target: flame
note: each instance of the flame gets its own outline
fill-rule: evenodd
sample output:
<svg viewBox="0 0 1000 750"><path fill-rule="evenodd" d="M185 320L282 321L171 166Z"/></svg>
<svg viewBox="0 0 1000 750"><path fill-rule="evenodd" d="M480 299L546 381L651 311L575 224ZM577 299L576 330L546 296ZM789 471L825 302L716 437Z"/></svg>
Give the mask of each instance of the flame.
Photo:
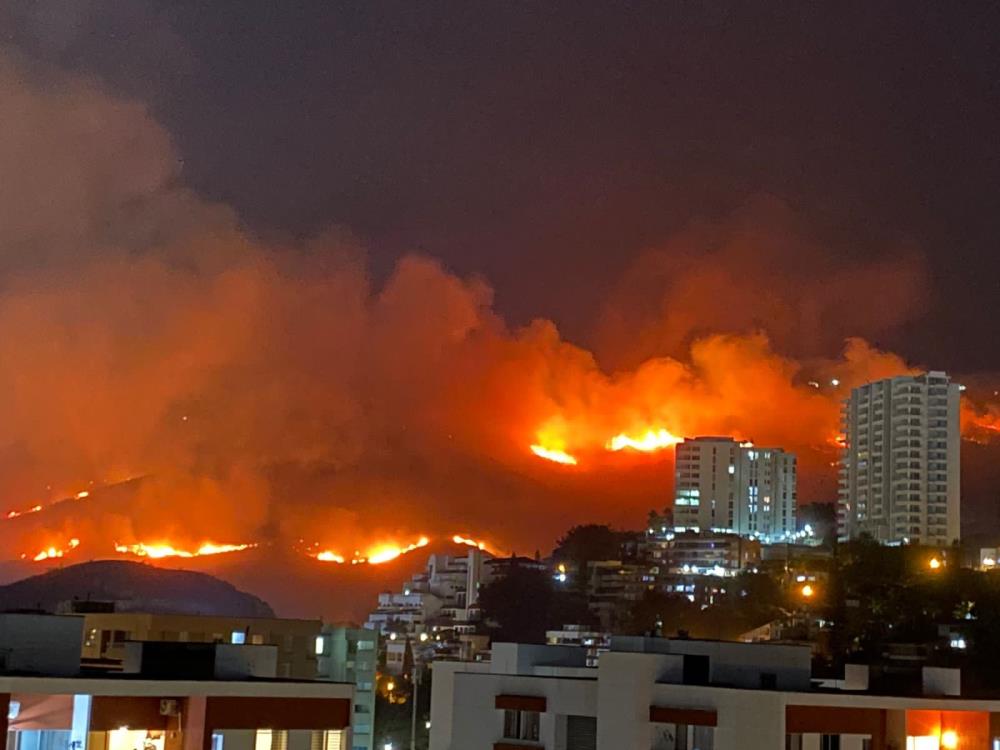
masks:
<svg viewBox="0 0 1000 750"><path fill-rule="evenodd" d="M625 433L621 433L611 438L604 447L611 451L619 451L627 448L642 452L651 452L674 446L684 440L664 428L650 429L638 436L631 436Z"/></svg>
<svg viewBox="0 0 1000 750"><path fill-rule="evenodd" d="M350 560L351 564L381 564L395 559L405 554L426 546L430 543L430 539L423 535L415 542L405 546L401 546L394 543L384 543L375 545L362 554L360 550L355 550L355 556ZM314 552L307 552L308 555L321 562L330 562L341 564L348 562L344 556L331 550L323 550Z"/></svg>
<svg viewBox="0 0 1000 750"><path fill-rule="evenodd" d="M258 546L252 543L238 544L221 544L206 542L193 551L176 548L166 543L149 544L137 543L129 545L121 544L115 544L115 551L124 554L129 554L152 559L159 559L170 557L193 558L191 557L221 554L246 550Z"/></svg>
<svg viewBox="0 0 1000 750"><path fill-rule="evenodd" d="M35 505L28 509L23 511L19 511L13 510L9 511L6 516L7 519L13 519L27 514L40 512L42 509L42 505Z"/></svg>
<svg viewBox="0 0 1000 750"><path fill-rule="evenodd" d="M75 499L83 499L89 497L90 494L89 491L84 490L79 492L75 494Z"/></svg>
<svg viewBox="0 0 1000 750"><path fill-rule="evenodd" d="M486 550L487 546L485 542L473 540L473 539L464 537L456 534L452 537L452 541L457 544L460 544L475 547L481 550Z"/></svg>
<svg viewBox="0 0 1000 750"><path fill-rule="evenodd" d="M530 446L531 451L536 455L547 460L566 465L577 465L577 459L568 453L560 449L554 448L548 448L538 444L534 444Z"/></svg>
<svg viewBox="0 0 1000 750"><path fill-rule="evenodd" d="M331 551L323 551L315 554L315 559L322 562L333 562L341 564L345 562L345 558Z"/></svg>
<svg viewBox="0 0 1000 750"><path fill-rule="evenodd" d="M366 558L357 558L351 562L366 562L372 564L379 564L390 561L397 558L402 555L428 545L430 540L426 537L421 537L417 542L402 548L394 545L379 545L368 551Z"/></svg>
<svg viewBox="0 0 1000 750"><path fill-rule="evenodd" d="M39 552L31 558L37 562L49 559L59 558L63 557L66 553L74 549L79 546L80 542L76 537L69 540L66 549L51 546ZM27 556L22 554L22 558Z"/></svg>

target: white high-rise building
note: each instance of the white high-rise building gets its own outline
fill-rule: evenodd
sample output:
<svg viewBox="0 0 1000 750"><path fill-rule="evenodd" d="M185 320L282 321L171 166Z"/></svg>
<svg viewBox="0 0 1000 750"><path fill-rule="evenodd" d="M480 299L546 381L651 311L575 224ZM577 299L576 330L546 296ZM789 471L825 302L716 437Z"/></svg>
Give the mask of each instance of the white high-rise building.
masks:
<svg viewBox="0 0 1000 750"><path fill-rule="evenodd" d="M844 541L866 533L881 542L949 545L960 536L960 429L959 414L961 386L952 382L944 372L933 371L922 375L894 377L869 383L854 389L844 404L842 424L845 446L841 461L837 535Z"/></svg>
<svg viewBox="0 0 1000 750"><path fill-rule="evenodd" d="M782 449L757 447L749 443L739 443L731 437L699 437L685 440L676 447L674 518L675 528L725 531L772 541L791 538L796 532L796 457Z"/></svg>

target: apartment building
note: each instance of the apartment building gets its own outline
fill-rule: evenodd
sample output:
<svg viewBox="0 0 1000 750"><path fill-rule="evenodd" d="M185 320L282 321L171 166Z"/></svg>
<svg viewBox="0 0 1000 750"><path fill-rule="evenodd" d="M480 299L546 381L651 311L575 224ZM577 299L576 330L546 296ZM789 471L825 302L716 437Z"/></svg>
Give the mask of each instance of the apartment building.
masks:
<svg viewBox="0 0 1000 750"><path fill-rule="evenodd" d="M372 750L374 746L374 728L376 697L375 691L379 635L372 630L340 625L325 625L314 643L317 660L317 679L354 684L354 690L351 722L352 728L352 741L351 750Z"/></svg>
<svg viewBox="0 0 1000 750"><path fill-rule="evenodd" d="M82 613L84 634L81 652L83 663L94 669L120 670L123 661L126 643L130 641L155 641L201 643L228 643L236 645L274 645L277 649L277 677L312 680L316 675L317 666L316 643L323 624L318 620L183 615L100 611Z"/></svg>
<svg viewBox="0 0 1000 750"><path fill-rule="evenodd" d="M899 376L872 382L853 389L842 410L843 449L839 474L838 535L843 541L866 534L884 543L918 543L945 547L960 537L960 386L939 370L918 375Z"/></svg>
<svg viewBox="0 0 1000 750"><path fill-rule="evenodd" d="M706 437L687 438L676 446L675 484L673 519L676 530L710 530L730 532L771 542L794 538L796 530L795 510L796 504L797 470L795 456L779 448L762 448L727 437Z"/></svg>
<svg viewBox="0 0 1000 750"><path fill-rule="evenodd" d="M83 619L78 617L2 614L0 620L9 667L0 668L0 742L10 750L286 750L348 750L351 746L350 726L353 684L275 679L276 646L170 642L129 643L127 671L85 677L80 665Z"/></svg>
<svg viewBox="0 0 1000 750"><path fill-rule="evenodd" d="M615 638L595 669L585 666L586 652L578 647L495 644L491 664L437 663L433 681L430 750L465 750L469 748L571 750L851 750L993 750L1000 741L1000 699L960 697L956 670L925 668L913 694L897 695L869 689L866 668L850 665L842 680L823 681L811 679L809 646L647 638Z"/></svg>

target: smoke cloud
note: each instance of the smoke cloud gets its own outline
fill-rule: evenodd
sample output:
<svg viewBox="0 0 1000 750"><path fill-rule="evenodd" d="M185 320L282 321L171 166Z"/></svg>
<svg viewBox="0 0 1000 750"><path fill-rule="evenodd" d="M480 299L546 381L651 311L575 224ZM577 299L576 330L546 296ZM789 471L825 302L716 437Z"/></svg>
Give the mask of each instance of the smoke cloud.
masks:
<svg viewBox="0 0 1000 750"><path fill-rule="evenodd" d="M908 370L907 362L846 334L895 325L911 316L923 291L923 267L915 255L851 272L817 266L819 249L804 251L781 231L697 229L640 261L607 307L604 339L623 369L607 372L591 352L564 340L547 319L513 330L496 311L486 279L458 277L427 256L403 256L383 283L372 280L361 245L339 229L300 247L270 247L243 231L233 213L188 191L171 140L141 104L113 98L95 82L32 69L8 56L0 57L0 171L18 179L0 181L0 510L21 510L87 491L92 495L0 524L7 548L26 552L78 536L93 557L111 552L111 544L168 540L193 546L206 541L320 545L348 553L383 540L463 532L522 553L546 547L566 525L582 518L635 524L647 509L669 504L671 458L665 454L608 453L603 446L612 435L663 427L678 435L731 434L797 450L818 479L804 478L806 499L831 499L839 400L851 384ZM528 447L540 439L557 441L580 461L570 468L539 460ZM880 290L878 310L856 305L846 290ZM714 248L707 268L679 250L707 242ZM805 358L790 357L794 341L824 342ZM637 292L650 306L630 304Z"/></svg>

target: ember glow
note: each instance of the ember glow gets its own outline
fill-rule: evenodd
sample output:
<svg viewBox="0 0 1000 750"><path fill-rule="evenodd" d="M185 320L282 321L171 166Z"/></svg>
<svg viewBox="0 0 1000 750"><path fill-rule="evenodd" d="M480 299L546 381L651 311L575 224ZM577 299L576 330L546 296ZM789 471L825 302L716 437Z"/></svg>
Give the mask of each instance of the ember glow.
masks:
<svg viewBox="0 0 1000 750"><path fill-rule="evenodd" d="M13 519L28 514L41 512L40 511L44 508L40 505L35 505L28 509L23 511L19 511L13 510L9 511L6 516L7 519Z"/></svg>
<svg viewBox="0 0 1000 750"><path fill-rule="evenodd" d="M605 447L611 451L618 451L626 449L630 449L642 452L651 452L674 446L684 440L663 428L658 429L650 429L639 435L633 436L623 433L616 435L609 440Z"/></svg>
<svg viewBox="0 0 1000 750"><path fill-rule="evenodd" d="M116 544L115 549L118 553L158 559L173 557L189 558L243 551L257 546L251 543L239 544L220 544L207 542L192 550L178 548L166 543L149 544L143 543L137 543L129 545Z"/></svg>

